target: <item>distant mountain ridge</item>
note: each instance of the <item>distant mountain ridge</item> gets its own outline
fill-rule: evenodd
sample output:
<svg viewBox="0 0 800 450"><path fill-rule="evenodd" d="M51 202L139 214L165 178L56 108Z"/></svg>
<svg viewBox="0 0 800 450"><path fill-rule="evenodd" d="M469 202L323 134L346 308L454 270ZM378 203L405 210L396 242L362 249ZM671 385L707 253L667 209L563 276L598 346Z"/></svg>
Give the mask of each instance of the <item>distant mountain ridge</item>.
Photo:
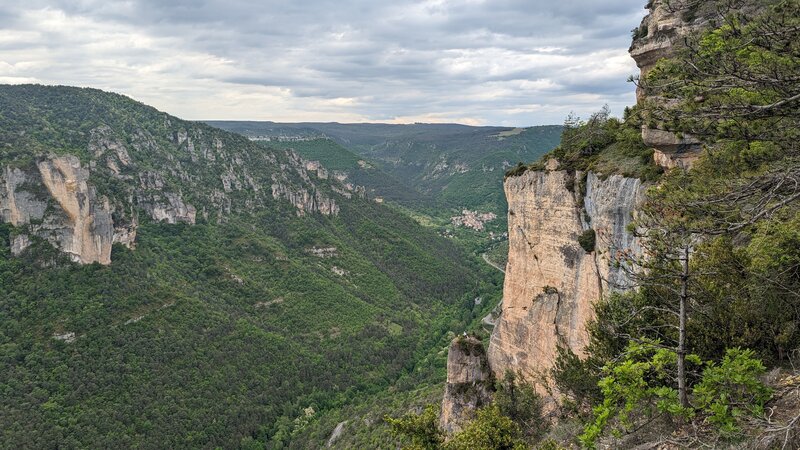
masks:
<svg viewBox="0 0 800 450"><path fill-rule="evenodd" d="M482 209L505 215L506 204L502 188L502 175L506 169L520 161L535 160L559 144L562 126L556 125L521 128L485 126L478 127L456 124L350 124L328 123L287 123L240 121L207 121L212 125L256 139L261 138L285 139L291 136L304 139L329 138L363 158L374 163L378 168L442 206L455 209L463 208Z"/></svg>

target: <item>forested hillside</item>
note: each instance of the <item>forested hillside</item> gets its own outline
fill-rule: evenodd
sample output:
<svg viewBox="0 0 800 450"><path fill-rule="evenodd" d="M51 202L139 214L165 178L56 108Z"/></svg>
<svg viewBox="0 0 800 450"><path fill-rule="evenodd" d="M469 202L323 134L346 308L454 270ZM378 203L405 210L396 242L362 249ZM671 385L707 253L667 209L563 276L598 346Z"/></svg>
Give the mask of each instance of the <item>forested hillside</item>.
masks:
<svg viewBox="0 0 800 450"><path fill-rule="evenodd" d="M441 379L446 333L463 329L497 300L500 281L492 268L400 213L360 197L358 192L309 168L296 153L265 148L235 134L175 118L125 97L90 89L25 85L0 87L0 181L3 222L0 237L0 447L55 447L284 448L309 428L345 407L352 409L393 389L397 396ZM113 243L109 260L85 261L86 249ZM361 438L381 443L378 423L367 427ZM322 445L335 424L321 431L313 445ZM73 196L77 196L79 215L70 215ZM111 231L97 225L105 213Z"/></svg>
<svg viewBox="0 0 800 450"><path fill-rule="evenodd" d="M527 128L487 127L475 127L451 124L412 124L406 125L370 124L306 123L291 124L267 122L239 122L211 121L210 124L254 138L297 138L310 139L329 138L390 175L431 202L442 208L458 210L465 208L494 212L501 216L505 214L506 204L502 191L501 174L510 166L518 162L536 159L557 145L561 126L539 126ZM416 203L407 201L403 205L413 207Z"/></svg>

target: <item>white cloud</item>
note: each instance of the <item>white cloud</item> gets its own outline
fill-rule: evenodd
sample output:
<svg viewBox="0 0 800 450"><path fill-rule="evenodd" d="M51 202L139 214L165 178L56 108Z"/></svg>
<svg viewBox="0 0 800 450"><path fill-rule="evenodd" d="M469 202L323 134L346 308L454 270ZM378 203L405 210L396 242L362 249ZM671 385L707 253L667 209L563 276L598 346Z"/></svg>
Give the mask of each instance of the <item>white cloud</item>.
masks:
<svg viewBox="0 0 800 450"><path fill-rule="evenodd" d="M637 69L627 54L630 31L644 13L642 0L548 2L529 0L392 0L308 0L303 2L227 0L131 0L125 1L75 0L35 0L7 5L0 1L0 83L34 82L87 86L116 91L187 119L242 119L288 121L425 121L515 125L559 123L570 110L585 115L607 103L617 112L634 101L633 88L624 80Z"/></svg>

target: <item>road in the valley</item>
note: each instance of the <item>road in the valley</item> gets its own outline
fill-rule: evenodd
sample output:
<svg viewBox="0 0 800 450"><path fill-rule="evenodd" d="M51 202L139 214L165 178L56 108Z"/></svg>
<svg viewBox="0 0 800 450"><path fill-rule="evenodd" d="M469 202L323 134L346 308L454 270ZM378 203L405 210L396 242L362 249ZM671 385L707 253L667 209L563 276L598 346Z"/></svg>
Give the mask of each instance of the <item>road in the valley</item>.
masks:
<svg viewBox="0 0 800 450"><path fill-rule="evenodd" d="M482 254L482 256L485 262L495 268L501 272L505 274L505 270L497 264L491 261L488 257L486 253Z"/></svg>

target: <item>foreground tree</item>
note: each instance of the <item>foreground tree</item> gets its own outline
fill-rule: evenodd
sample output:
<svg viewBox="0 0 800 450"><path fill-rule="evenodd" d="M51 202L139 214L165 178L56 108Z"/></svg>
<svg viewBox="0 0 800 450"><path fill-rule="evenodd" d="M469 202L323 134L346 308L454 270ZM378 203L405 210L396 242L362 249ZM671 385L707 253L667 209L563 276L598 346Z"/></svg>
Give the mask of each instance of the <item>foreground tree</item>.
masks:
<svg viewBox="0 0 800 450"><path fill-rule="evenodd" d="M794 205L800 197L800 28L800 0L765 1L718 0L712 4L717 13L713 19L719 26L708 32L688 37L678 57L662 60L640 84L649 98L642 106L649 127L698 137L708 145L708 162L697 175L705 178L704 186L695 185L697 199L684 205L688 212L699 213L706 219L699 230L705 233L720 234L737 232L761 220L768 219L785 207ZM694 5L678 5L688 9Z"/></svg>
<svg viewBox="0 0 800 450"><path fill-rule="evenodd" d="M759 355L778 349L778 358L797 341L799 273L795 240L800 234L798 223L800 188L800 0L764 2L725 0L702 5L716 11L713 29L686 39L685 47L676 58L661 61L640 83L648 98L640 105L647 127L700 138L706 145L697 165L690 170L674 169L649 191L648 200L636 222L643 246L643 255L621 255L619 263L630 270L640 289L639 293L620 296L600 308L614 323L598 323L594 331L617 349L615 331L625 332L628 345L617 357L607 359L600 384L603 399L585 436L586 443L593 442L615 416L625 430L627 414L637 412L636 406L649 402L659 411L686 418L701 416L724 434L736 430L735 416L758 413L769 392L754 378L765 369L753 351L724 348L733 341L757 348ZM714 387L727 376L744 382L734 390L743 396L735 402L758 406L750 409L730 405L731 393ZM777 318L778 327L762 327L780 306L792 317ZM767 340L763 328L776 331ZM686 0L682 6L702 3Z"/></svg>

